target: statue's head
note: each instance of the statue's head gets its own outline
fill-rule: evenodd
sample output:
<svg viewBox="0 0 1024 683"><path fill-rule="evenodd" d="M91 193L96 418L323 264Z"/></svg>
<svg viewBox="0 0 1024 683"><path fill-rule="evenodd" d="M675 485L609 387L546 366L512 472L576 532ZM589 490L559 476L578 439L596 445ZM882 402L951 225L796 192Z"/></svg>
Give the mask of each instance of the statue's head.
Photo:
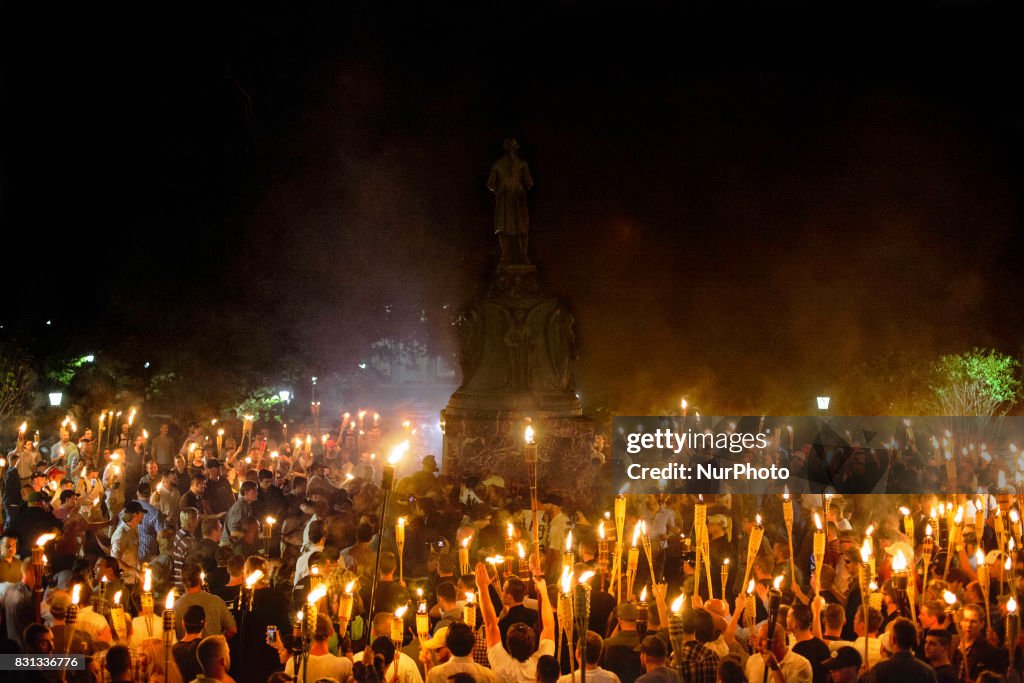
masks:
<svg viewBox="0 0 1024 683"><path fill-rule="evenodd" d="M503 149L509 152L514 152L519 149L519 145L515 138L506 138L503 143Z"/></svg>

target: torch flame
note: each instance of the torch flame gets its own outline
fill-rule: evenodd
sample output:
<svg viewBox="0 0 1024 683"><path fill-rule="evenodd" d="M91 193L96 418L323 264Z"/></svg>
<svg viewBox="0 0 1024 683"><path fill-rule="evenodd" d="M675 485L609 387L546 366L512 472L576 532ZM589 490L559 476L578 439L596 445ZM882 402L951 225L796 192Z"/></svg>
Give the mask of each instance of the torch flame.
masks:
<svg viewBox="0 0 1024 683"><path fill-rule="evenodd" d="M678 595L676 600L673 601L670 608L673 613L677 613L681 612L685 597L685 593Z"/></svg>
<svg viewBox="0 0 1024 683"><path fill-rule="evenodd" d="M932 526L929 522L926 526L925 533L926 537L932 538L933 534L933 530Z"/></svg>
<svg viewBox="0 0 1024 683"><path fill-rule="evenodd" d="M525 559L526 556L524 547L522 542L517 542L517 553L520 559Z"/></svg>
<svg viewBox="0 0 1024 683"><path fill-rule="evenodd" d="M113 603L117 605L120 605L120 603L122 595L122 591L118 590L115 594L113 599Z"/></svg>
<svg viewBox="0 0 1024 683"><path fill-rule="evenodd" d="M400 528L404 528L406 525L406 518L404 517L399 517L397 521L397 526Z"/></svg>
<svg viewBox="0 0 1024 683"><path fill-rule="evenodd" d="M761 525L762 521L761 515L756 513L755 517L755 521L756 525Z"/></svg>
<svg viewBox="0 0 1024 683"><path fill-rule="evenodd" d="M48 533L40 536L36 539L35 545L38 547L44 547L47 543L51 541L57 537L57 533Z"/></svg>
<svg viewBox="0 0 1024 683"><path fill-rule="evenodd" d="M472 534L468 536L462 540L461 545L464 548L468 548L470 542L472 538Z"/></svg>
<svg viewBox="0 0 1024 683"><path fill-rule="evenodd" d="M632 547L636 547L642 530L641 523L642 522L638 521L635 526L632 538Z"/></svg>
<svg viewBox="0 0 1024 683"><path fill-rule="evenodd" d="M507 525L507 537L510 539L514 538L514 526L512 522L508 522Z"/></svg>
<svg viewBox="0 0 1024 683"><path fill-rule="evenodd" d="M152 574L150 569L146 568L144 572L143 592L151 592L152 588Z"/></svg>
<svg viewBox="0 0 1024 683"><path fill-rule="evenodd" d="M246 587L251 589L258 582L262 579L263 575L263 571L257 569L248 576L245 580Z"/></svg>
<svg viewBox="0 0 1024 683"><path fill-rule="evenodd" d="M595 571L589 570L582 573L578 580L578 583L585 584L591 580L595 574Z"/></svg>
<svg viewBox="0 0 1024 683"><path fill-rule="evenodd" d="M814 514L814 522L817 530L822 532L822 523L820 515L816 511Z"/></svg>
<svg viewBox="0 0 1024 683"><path fill-rule="evenodd" d="M572 531L570 530L566 536L566 552L572 552Z"/></svg>
<svg viewBox="0 0 1024 683"><path fill-rule="evenodd" d="M964 506L960 505L957 510L954 520L955 523L959 525L963 520L964 510Z"/></svg>
<svg viewBox="0 0 1024 683"><path fill-rule="evenodd" d="M171 588L168 592L166 597L165 604L165 610L172 610L174 606L175 598L174 588Z"/></svg>
<svg viewBox="0 0 1024 683"><path fill-rule="evenodd" d="M409 441L407 440L400 443L393 448L388 458L388 463L391 465L396 465L401 459L405 453L409 450L410 446Z"/></svg>
<svg viewBox="0 0 1024 683"><path fill-rule="evenodd" d="M408 608L408 605L403 605L397 609L394 613L394 619L402 619L404 616Z"/></svg>
<svg viewBox="0 0 1024 683"><path fill-rule="evenodd" d="M647 598L647 586L645 585L642 589L639 597L639 601L641 602L645 602Z"/></svg>
<svg viewBox="0 0 1024 683"><path fill-rule="evenodd" d="M76 583L73 588L72 595L72 604L77 605L79 604L80 600L81 584Z"/></svg>
<svg viewBox="0 0 1024 683"><path fill-rule="evenodd" d="M266 523L271 526L276 523L276 519L271 516L269 516L265 518Z"/></svg>
<svg viewBox="0 0 1024 683"><path fill-rule="evenodd" d="M605 540L605 527L604 520L600 521L598 529L599 537L601 540Z"/></svg>
<svg viewBox="0 0 1024 683"><path fill-rule="evenodd" d="M784 579L784 575L779 575L774 579L773 583L773 587L775 590L779 590Z"/></svg>
<svg viewBox="0 0 1024 683"><path fill-rule="evenodd" d="M530 444L534 443L534 430L532 425L528 425L524 431L524 442Z"/></svg>
<svg viewBox="0 0 1024 683"><path fill-rule="evenodd" d="M872 547L871 543L870 538L865 538L864 542L861 549L861 556L862 562L867 563L872 555Z"/></svg>
<svg viewBox="0 0 1024 683"><path fill-rule="evenodd" d="M957 598L955 594L948 590L943 590L943 598L947 605L952 606L956 604Z"/></svg>
<svg viewBox="0 0 1024 683"><path fill-rule="evenodd" d="M348 583L345 587L344 592L346 593L351 594L354 588L355 582L356 584L355 580L353 580Z"/></svg>
<svg viewBox="0 0 1024 683"><path fill-rule="evenodd" d="M1016 613L1017 609L1017 601L1012 597L1010 597L1006 605L1006 609L1008 613Z"/></svg>
<svg viewBox="0 0 1024 683"><path fill-rule="evenodd" d="M903 506L902 505L899 509L900 513L905 517L910 515L910 511L907 507Z"/></svg>
<svg viewBox="0 0 1024 683"><path fill-rule="evenodd" d="M466 603L472 605L475 601L475 594L472 592L467 592L465 593Z"/></svg>
<svg viewBox="0 0 1024 683"><path fill-rule="evenodd" d="M892 561L892 569L894 572L901 573L906 571L908 564L907 559L902 550L899 550Z"/></svg>
<svg viewBox="0 0 1024 683"><path fill-rule="evenodd" d="M321 599L326 596L327 590L326 584L321 583L307 595L307 601L309 604L313 604L317 602Z"/></svg>
<svg viewBox="0 0 1024 683"><path fill-rule="evenodd" d="M746 592L748 596L753 594L755 590L756 586L756 579L751 579L748 584Z"/></svg>

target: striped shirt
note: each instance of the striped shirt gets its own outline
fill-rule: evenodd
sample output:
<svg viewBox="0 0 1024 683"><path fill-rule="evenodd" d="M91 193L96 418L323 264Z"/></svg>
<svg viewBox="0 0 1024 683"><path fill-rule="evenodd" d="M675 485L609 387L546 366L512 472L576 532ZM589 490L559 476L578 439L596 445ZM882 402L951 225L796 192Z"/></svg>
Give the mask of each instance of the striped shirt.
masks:
<svg viewBox="0 0 1024 683"><path fill-rule="evenodd" d="M196 542L192 534L184 529L179 529L176 533L172 552L173 580L178 589L182 591L184 590L181 577L182 569L195 547Z"/></svg>

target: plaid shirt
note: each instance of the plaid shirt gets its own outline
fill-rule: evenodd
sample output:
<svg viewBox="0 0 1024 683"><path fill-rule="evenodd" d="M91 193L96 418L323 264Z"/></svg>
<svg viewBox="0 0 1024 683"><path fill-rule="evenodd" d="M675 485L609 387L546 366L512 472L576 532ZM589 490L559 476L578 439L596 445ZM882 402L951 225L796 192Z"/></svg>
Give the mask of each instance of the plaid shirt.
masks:
<svg viewBox="0 0 1024 683"><path fill-rule="evenodd" d="M349 583L356 582L353 588L353 616L357 614L361 601L359 596L357 576L346 568L340 561L324 578L324 583L327 587L328 595L327 605L330 616L337 624L337 609L340 598Z"/></svg>
<svg viewBox="0 0 1024 683"><path fill-rule="evenodd" d="M484 627L479 627L475 634L475 643L471 655L475 663L476 663L491 669L487 654L488 650Z"/></svg>
<svg viewBox="0 0 1024 683"><path fill-rule="evenodd" d="M719 658L717 654L696 640L684 642L675 655L674 663L681 676L684 683L716 683L719 663Z"/></svg>
<svg viewBox="0 0 1024 683"><path fill-rule="evenodd" d="M139 649L132 647L128 647L131 660L130 674L133 680L137 683L149 683L148 677L149 665L148 655ZM100 675L97 683L111 683L110 675L105 663L106 655L109 650L105 649L94 654L93 659L98 664Z"/></svg>

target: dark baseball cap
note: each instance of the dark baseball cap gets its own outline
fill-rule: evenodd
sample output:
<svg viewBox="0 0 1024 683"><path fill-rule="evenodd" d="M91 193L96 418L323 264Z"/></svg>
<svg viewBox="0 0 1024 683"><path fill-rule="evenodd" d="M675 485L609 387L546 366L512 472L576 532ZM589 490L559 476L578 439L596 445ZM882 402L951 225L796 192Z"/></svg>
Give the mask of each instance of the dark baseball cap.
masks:
<svg viewBox="0 0 1024 683"><path fill-rule="evenodd" d="M829 659L824 660L821 664L823 668L830 671L851 667L859 669L863 661L861 655L855 648L848 646L843 646L834 651Z"/></svg>
<svg viewBox="0 0 1024 683"><path fill-rule="evenodd" d="M206 459L205 466L207 469L212 468L221 468L221 463L218 459L214 458Z"/></svg>

